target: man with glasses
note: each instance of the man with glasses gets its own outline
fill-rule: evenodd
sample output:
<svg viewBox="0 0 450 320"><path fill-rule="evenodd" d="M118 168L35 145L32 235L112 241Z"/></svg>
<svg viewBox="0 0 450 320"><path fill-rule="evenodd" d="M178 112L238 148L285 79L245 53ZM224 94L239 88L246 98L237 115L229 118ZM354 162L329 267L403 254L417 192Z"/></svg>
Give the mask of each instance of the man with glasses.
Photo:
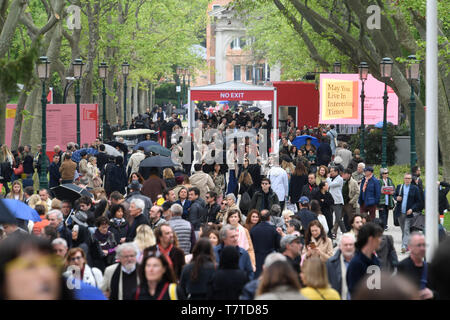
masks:
<svg viewBox="0 0 450 320"><path fill-rule="evenodd" d="M410 279L420 290L420 298L424 300L427 299L433 299L434 295L435 295L433 291L428 288L428 264L425 260L426 247L425 240L425 236L420 232L412 232L408 242L408 248L410 252L410 256L401 261L398 266L398 273L403 275Z"/></svg>
<svg viewBox="0 0 450 320"><path fill-rule="evenodd" d="M221 208L217 203L217 196L216 192L212 191L207 192L205 199L206 201L207 216L202 217L202 223L213 223L216 221L216 217Z"/></svg>
<svg viewBox="0 0 450 320"><path fill-rule="evenodd" d="M409 172L404 175L404 183L397 186L394 196L397 202L394 212L395 217L397 217L402 231L402 245L401 252L405 253L407 247L411 224L414 217L414 212L420 212L422 209L422 200L421 196L420 191L417 186L411 184L412 180L412 176Z"/></svg>
<svg viewBox="0 0 450 320"><path fill-rule="evenodd" d="M388 168L380 168L381 177L380 181L381 185L381 196L379 204L379 216L383 224L384 231L388 231L388 220L389 210L394 209L393 191L395 190L395 186L393 182L389 176Z"/></svg>
<svg viewBox="0 0 450 320"><path fill-rule="evenodd" d="M116 248L116 255L119 261L118 263L109 266L105 269L103 281L101 285L101 289L105 295L110 300L133 300L134 298L133 294L136 290L139 280L137 274L137 262L136 258L138 253L138 249L134 243L123 243Z"/></svg>
<svg viewBox="0 0 450 320"><path fill-rule="evenodd" d="M280 204L277 194L271 189L271 184L269 178L263 178L261 181L261 190L258 191L253 195L250 207L250 209L256 209L260 211L265 210L270 210L274 204Z"/></svg>

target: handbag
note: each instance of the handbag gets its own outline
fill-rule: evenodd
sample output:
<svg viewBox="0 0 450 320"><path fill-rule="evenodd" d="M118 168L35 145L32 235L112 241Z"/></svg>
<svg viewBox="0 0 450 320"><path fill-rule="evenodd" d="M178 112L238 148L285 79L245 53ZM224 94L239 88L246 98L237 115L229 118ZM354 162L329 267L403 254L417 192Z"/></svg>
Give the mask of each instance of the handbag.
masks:
<svg viewBox="0 0 450 320"><path fill-rule="evenodd" d="M22 174L24 169L23 166L23 164L19 164L19 166L13 170L15 175L18 176Z"/></svg>

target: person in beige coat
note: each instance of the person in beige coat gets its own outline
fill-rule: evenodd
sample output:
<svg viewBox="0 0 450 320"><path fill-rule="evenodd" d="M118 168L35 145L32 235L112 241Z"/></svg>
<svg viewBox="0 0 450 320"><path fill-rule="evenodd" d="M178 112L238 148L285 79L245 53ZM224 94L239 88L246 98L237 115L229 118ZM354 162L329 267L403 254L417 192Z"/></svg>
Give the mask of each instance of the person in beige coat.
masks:
<svg viewBox="0 0 450 320"><path fill-rule="evenodd" d="M327 237L322 225L318 220L313 220L315 221L310 222L305 234L305 244L302 251L302 263L307 259L313 256L318 256L325 263L333 254L333 247L331 239Z"/></svg>
<svg viewBox="0 0 450 320"><path fill-rule="evenodd" d="M210 175L202 171L202 164L198 163L194 165L195 174L191 175L189 179L190 183L193 187L197 187L200 191L200 198L205 199L206 195L207 192L213 190L215 186L213 181Z"/></svg>
<svg viewBox="0 0 450 320"><path fill-rule="evenodd" d="M343 212L344 222L348 232L351 228L349 222L356 213L359 207L358 201L360 190L358 183L352 176L352 171L349 169L345 169L342 175L343 180L344 178L344 183L342 191L344 202Z"/></svg>
<svg viewBox="0 0 450 320"><path fill-rule="evenodd" d="M130 167L131 169L130 174L135 172L139 172L139 166L141 162L145 159L144 149L143 147L139 147L139 148L136 152L132 154L127 164L126 171L128 175L129 169Z"/></svg>

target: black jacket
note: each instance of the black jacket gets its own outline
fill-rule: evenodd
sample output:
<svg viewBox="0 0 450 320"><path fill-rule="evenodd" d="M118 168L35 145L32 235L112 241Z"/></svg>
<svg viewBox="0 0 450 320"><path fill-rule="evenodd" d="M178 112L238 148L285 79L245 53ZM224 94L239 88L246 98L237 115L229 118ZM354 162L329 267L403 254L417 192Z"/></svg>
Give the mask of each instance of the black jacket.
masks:
<svg viewBox="0 0 450 320"><path fill-rule="evenodd" d="M123 221L123 223L117 224L114 223L114 219L110 219L110 226L109 231L111 231L114 235L115 238L118 243L120 243L120 239L125 237L126 238L128 230L130 227L127 221Z"/></svg>
<svg viewBox="0 0 450 320"><path fill-rule="evenodd" d="M220 210L220 206L216 203L212 204L214 205L210 205L208 204L206 205L207 215L206 214L203 218L202 216L201 222L204 223L211 222L216 223L216 218L217 214Z"/></svg>
<svg viewBox="0 0 450 320"><path fill-rule="evenodd" d="M260 211L264 209L270 210L273 204L279 204L279 200L277 194L271 189L269 189L268 198L268 206L267 208L264 204L263 196L263 191L257 191L253 196L251 201L250 210L252 209L256 209Z"/></svg>
<svg viewBox="0 0 450 320"><path fill-rule="evenodd" d="M449 203L447 197L447 195L450 190L450 184L445 182L441 182L440 184L442 188L439 191L439 197L438 195L439 203L439 214L442 215L444 214L444 210L446 209L449 210L450 208Z"/></svg>
<svg viewBox="0 0 450 320"><path fill-rule="evenodd" d="M295 175L292 175L289 184L289 195L291 203L297 203L301 196L305 184L308 184L308 176L306 175L299 176Z"/></svg>
<svg viewBox="0 0 450 320"><path fill-rule="evenodd" d="M308 182L307 184L303 186L301 194L301 196L306 196L310 200L312 199L312 195L316 190L317 192L318 188L316 184L312 185L311 186Z"/></svg>
<svg viewBox="0 0 450 320"><path fill-rule="evenodd" d="M398 273L404 276L414 283L421 290L421 282L423 270L423 266L421 267L416 267L414 263L410 257L408 257L401 261L398 265ZM430 288L430 282L429 277L430 273L429 270L430 265L427 265L427 274L425 278L426 282L425 288L426 287L433 291L433 295L436 300L437 297L437 292ZM424 264L428 262L424 262Z"/></svg>
<svg viewBox="0 0 450 320"><path fill-rule="evenodd" d="M303 208L295 214L296 218L297 216L301 222L304 231L305 230L306 231L307 230L310 223L315 220L318 220L316 214L305 208Z"/></svg>
<svg viewBox="0 0 450 320"><path fill-rule="evenodd" d="M239 269L219 269L214 274L208 287L207 298L209 300L238 300L242 290L248 280L245 272Z"/></svg>
<svg viewBox="0 0 450 320"><path fill-rule="evenodd" d="M59 165L53 162L50 164L49 171L49 178L50 176L49 183L49 188L51 188L59 185L60 183L59 179L61 178L61 175L59 171Z"/></svg>
<svg viewBox="0 0 450 320"><path fill-rule="evenodd" d="M191 276L194 266L194 262L184 266L181 274L180 281L180 286L184 293L186 297L190 300L206 300L208 288L208 283L210 283L216 271L214 263L208 262L202 266L199 271L196 280L191 280Z"/></svg>
<svg viewBox="0 0 450 320"><path fill-rule="evenodd" d="M321 208L322 214L324 214L324 216L329 216L333 213L331 206L334 205L334 200L332 196L328 191L324 194L323 194L317 189L316 191L312 193L311 197L314 201L315 200L319 201Z"/></svg>
<svg viewBox="0 0 450 320"><path fill-rule="evenodd" d="M262 266L267 255L280 249L280 242L281 236L276 230L275 226L265 221L266 222L261 222L256 225L251 229L250 233L255 253L256 267L255 278L259 277L262 270Z"/></svg>
<svg viewBox="0 0 450 320"><path fill-rule="evenodd" d="M108 161L109 156L104 152L100 152L96 155L97 161L97 166L100 170L101 174L102 177L104 173L104 168L106 164Z"/></svg>
<svg viewBox="0 0 450 320"><path fill-rule="evenodd" d="M126 242L132 242L136 236L136 230L139 225L144 224L150 225L148 218L143 214L138 215L140 216L135 217L133 223L128 230L126 237Z"/></svg>
<svg viewBox="0 0 450 320"><path fill-rule="evenodd" d="M328 276L328 279L331 287L337 291L340 295L342 294L341 290L342 286L342 274L340 257L341 255L341 251L339 248L334 255L327 260L326 264Z"/></svg>
<svg viewBox="0 0 450 320"><path fill-rule="evenodd" d="M202 220L207 214L206 204L204 200L201 198L199 198L193 202L192 203L189 209L189 213L188 217L189 223L190 221L193 226L195 231L197 231L200 229L200 225Z"/></svg>
<svg viewBox="0 0 450 320"><path fill-rule="evenodd" d="M406 207L407 212L410 208L414 212L420 212L423 207L423 200L421 196L421 193L418 187L412 184L411 183L408 197ZM402 213L401 211L402 203L405 199L403 199L404 190L403 184L399 184L396 189L394 196L394 199L397 199L398 196L402 196L402 201L398 201L394 210L395 217L400 217Z"/></svg>
<svg viewBox="0 0 450 320"><path fill-rule="evenodd" d="M321 143L318 148L317 151L317 164L318 166L323 165L328 166L328 165L331 160L332 154L332 150L329 143Z"/></svg>

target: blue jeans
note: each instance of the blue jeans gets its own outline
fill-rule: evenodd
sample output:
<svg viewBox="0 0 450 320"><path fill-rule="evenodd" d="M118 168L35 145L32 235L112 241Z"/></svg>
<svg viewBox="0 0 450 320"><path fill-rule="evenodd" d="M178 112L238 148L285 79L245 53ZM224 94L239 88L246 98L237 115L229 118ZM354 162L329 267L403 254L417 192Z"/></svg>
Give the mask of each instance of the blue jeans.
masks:
<svg viewBox="0 0 450 320"><path fill-rule="evenodd" d="M398 220L402 231L402 248L406 249L408 246L408 244L410 232L411 223L413 219L412 218L408 218L407 219L406 214L401 214L401 215Z"/></svg>

